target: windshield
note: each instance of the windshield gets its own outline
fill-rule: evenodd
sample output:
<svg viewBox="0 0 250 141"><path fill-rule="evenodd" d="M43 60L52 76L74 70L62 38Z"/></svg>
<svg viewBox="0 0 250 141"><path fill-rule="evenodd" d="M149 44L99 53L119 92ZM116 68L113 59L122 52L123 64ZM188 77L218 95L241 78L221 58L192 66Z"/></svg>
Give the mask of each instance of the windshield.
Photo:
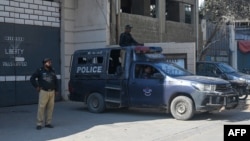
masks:
<svg viewBox="0 0 250 141"><path fill-rule="evenodd" d="M183 76L193 75L193 74L184 69L177 65L173 63L163 62L165 63L161 62L163 63L157 63L156 66L162 71L166 74L172 77Z"/></svg>
<svg viewBox="0 0 250 141"><path fill-rule="evenodd" d="M225 73L232 73L237 71L232 67L229 65L225 63L219 63L218 65L221 71Z"/></svg>

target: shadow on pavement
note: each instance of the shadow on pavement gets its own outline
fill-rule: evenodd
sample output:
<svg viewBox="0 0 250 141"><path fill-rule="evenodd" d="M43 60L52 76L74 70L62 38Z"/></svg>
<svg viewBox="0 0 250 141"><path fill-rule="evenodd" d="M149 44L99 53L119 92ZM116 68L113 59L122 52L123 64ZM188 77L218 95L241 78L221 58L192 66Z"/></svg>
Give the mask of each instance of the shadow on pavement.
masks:
<svg viewBox="0 0 250 141"><path fill-rule="evenodd" d="M110 109L103 113L95 114L96 113L91 113L84 107L83 103L64 101L60 102L56 102L54 114L53 119L53 125L56 127L52 129L46 128L41 129L43 130L37 130L35 129L37 105L26 105L22 106L8 107L0 108L0 134L1 140L12 141L33 141L58 140L61 138L79 134L81 132L91 132L93 128L98 127L103 125L116 127L122 124L126 124L136 122L142 122L164 120L165 123L169 125L174 122L178 122L183 124L191 123L204 120L209 121L223 121L236 122L245 120L250 119L250 113L243 110L231 110L219 113L210 113L196 114L192 120L188 121L178 121L172 118L171 114L167 114L163 112L152 109L153 110L140 109L132 108L127 110L123 109ZM241 117L236 115L241 114Z"/></svg>

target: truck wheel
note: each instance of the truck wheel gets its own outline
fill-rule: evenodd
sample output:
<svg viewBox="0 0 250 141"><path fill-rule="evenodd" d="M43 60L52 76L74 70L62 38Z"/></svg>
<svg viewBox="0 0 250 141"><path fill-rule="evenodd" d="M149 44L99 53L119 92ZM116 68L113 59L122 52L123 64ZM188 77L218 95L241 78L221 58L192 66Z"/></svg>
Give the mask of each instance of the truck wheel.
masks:
<svg viewBox="0 0 250 141"><path fill-rule="evenodd" d="M246 100L248 96L248 93L243 93L245 94L240 94L239 96L239 100Z"/></svg>
<svg viewBox="0 0 250 141"><path fill-rule="evenodd" d="M239 88L235 90L238 92L239 96L239 100L243 100L247 99L248 95L248 92L246 91L243 90L245 89Z"/></svg>
<svg viewBox="0 0 250 141"><path fill-rule="evenodd" d="M98 93L94 93L90 94L90 95L87 100L87 106L89 111L95 113L99 113L104 111L105 109L105 104L104 99L102 95Z"/></svg>
<svg viewBox="0 0 250 141"><path fill-rule="evenodd" d="M179 96L175 98L174 98L171 103L170 107L171 113L174 118L178 120L187 120L192 118L194 114L194 106L193 101L189 98L185 96Z"/></svg>

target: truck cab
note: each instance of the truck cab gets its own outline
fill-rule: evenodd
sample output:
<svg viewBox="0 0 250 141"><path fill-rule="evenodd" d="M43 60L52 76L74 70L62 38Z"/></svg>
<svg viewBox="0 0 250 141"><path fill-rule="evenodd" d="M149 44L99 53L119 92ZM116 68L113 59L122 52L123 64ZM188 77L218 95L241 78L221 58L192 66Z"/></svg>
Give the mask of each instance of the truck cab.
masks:
<svg viewBox="0 0 250 141"><path fill-rule="evenodd" d="M85 102L90 112L99 113L110 107L115 107L120 108L125 107L154 108L163 109L166 113L170 113L175 119L182 120L186 120L191 119L196 112L201 112L225 109L234 109L238 104L238 95L232 88L230 83L224 79L202 76L197 76L178 66L172 63L167 62L165 57L162 53L162 47L129 46L131 47L124 47L106 48L79 50L75 51L72 57L69 86L69 99L73 101Z"/></svg>
<svg viewBox="0 0 250 141"><path fill-rule="evenodd" d="M240 72L231 66L226 63L222 62L210 61L198 61L200 62L196 62L196 74L198 75L214 77L218 77L228 81L232 84L233 88L238 92L240 101L241 100L246 100L250 92L250 76L249 74L245 74Z"/></svg>

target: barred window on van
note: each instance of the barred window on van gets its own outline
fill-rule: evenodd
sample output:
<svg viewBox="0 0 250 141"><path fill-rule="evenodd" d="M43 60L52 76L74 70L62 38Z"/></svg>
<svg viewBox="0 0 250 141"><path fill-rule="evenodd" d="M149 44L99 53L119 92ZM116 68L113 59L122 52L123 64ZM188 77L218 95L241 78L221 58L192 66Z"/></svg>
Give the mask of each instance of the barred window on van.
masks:
<svg viewBox="0 0 250 141"><path fill-rule="evenodd" d="M83 57L78 57L78 64L87 64L87 58Z"/></svg>
<svg viewBox="0 0 250 141"><path fill-rule="evenodd" d="M95 64L102 64L103 62L103 57L95 57L92 59L92 63Z"/></svg>
<svg viewBox="0 0 250 141"><path fill-rule="evenodd" d="M103 62L103 57L100 57L96 56L94 57L89 58L85 57L78 57L78 64L102 64Z"/></svg>

